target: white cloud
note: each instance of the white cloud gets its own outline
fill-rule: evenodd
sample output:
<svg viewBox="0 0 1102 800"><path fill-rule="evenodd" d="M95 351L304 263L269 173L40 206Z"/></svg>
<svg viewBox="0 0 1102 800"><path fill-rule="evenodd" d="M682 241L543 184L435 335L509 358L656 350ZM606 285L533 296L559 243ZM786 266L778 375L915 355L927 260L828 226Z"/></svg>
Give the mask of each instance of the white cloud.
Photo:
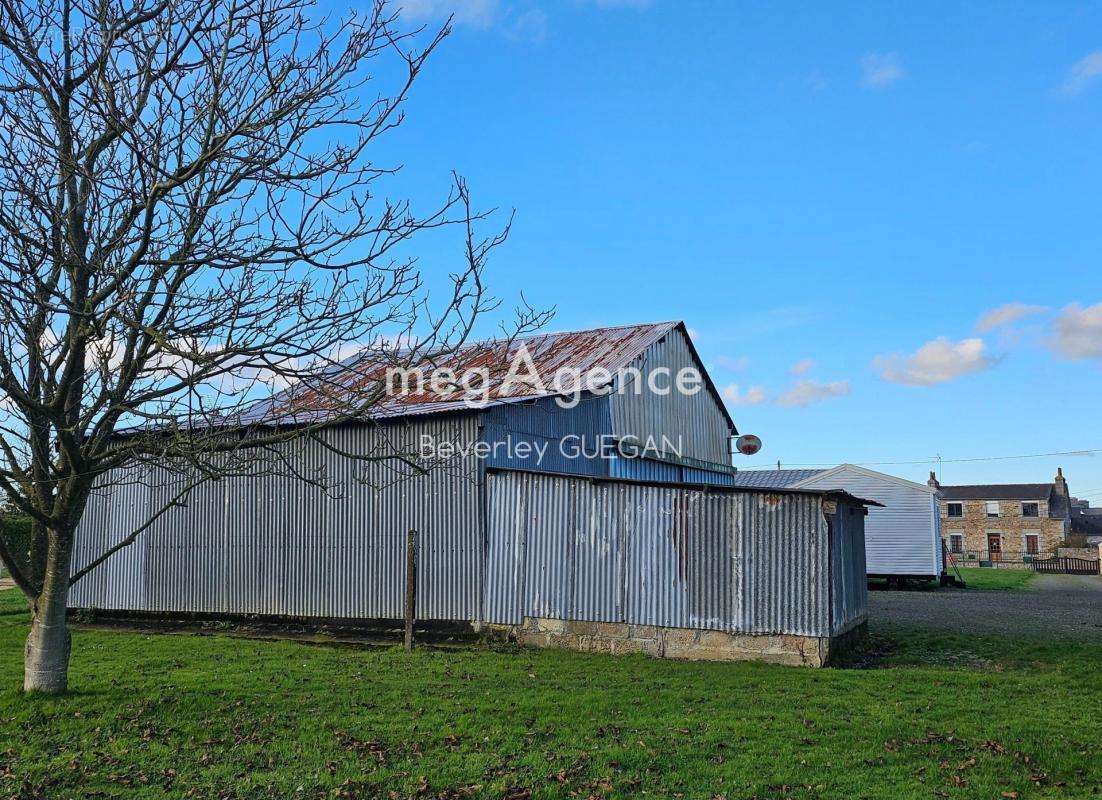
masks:
<svg viewBox="0 0 1102 800"><path fill-rule="evenodd" d="M541 42L546 38L548 27L548 18L546 13L538 8L531 8L511 15L503 22L503 29L506 36L514 41Z"/></svg>
<svg viewBox="0 0 1102 800"><path fill-rule="evenodd" d="M729 402L734 405L756 405L760 404L766 400L766 393L763 387L759 386L750 386L744 394L737 384L730 384L722 390L723 397Z"/></svg>
<svg viewBox="0 0 1102 800"><path fill-rule="evenodd" d="M898 353L874 358L873 366L884 380L914 386L930 386L953 380L962 376L986 370L994 364L996 360L985 354L985 343L980 338L968 338L955 343L946 337L940 337L923 345L914 353L909 355Z"/></svg>
<svg viewBox="0 0 1102 800"><path fill-rule="evenodd" d="M1036 305L1029 305L1019 302L1012 302L993 309L982 315L975 327L978 332L985 332L1008 325L1025 317L1046 311L1047 307Z"/></svg>
<svg viewBox="0 0 1102 800"><path fill-rule="evenodd" d="M802 359L791 366L790 371L791 375L802 375L806 373L815 366L815 361L809 358L807 359Z"/></svg>
<svg viewBox="0 0 1102 800"><path fill-rule="evenodd" d="M820 382L808 379L799 381L791 388L776 398L775 404L786 407L803 407L829 399L849 395L851 391L850 381L846 380L827 382Z"/></svg>
<svg viewBox="0 0 1102 800"><path fill-rule="evenodd" d="M1071 304L1062 309L1055 322L1056 337L1053 343L1055 350L1061 355L1070 359L1102 358L1102 302L1082 309L1079 304Z"/></svg>
<svg viewBox="0 0 1102 800"><path fill-rule="evenodd" d="M431 19L445 19L453 15L456 23L478 28L486 28L497 19L500 9L500 0L400 0L399 9L403 18L411 21Z"/></svg>
<svg viewBox="0 0 1102 800"><path fill-rule="evenodd" d="M894 52L884 53L871 52L862 57L860 64L862 76L861 83L865 88L876 89L882 89L894 83L904 77L905 72L898 54Z"/></svg>
<svg viewBox="0 0 1102 800"><path fill-rule="evenodd" d="M748 368L751 362L748 356L732 357L721 355L714 358L714 364L719 367L734 371L742 371Z"/></svg>
<svg viewBox="0 0 1102 800"><path fill-rule="evenodd" d="M1089 54L1074 64L1070 70L1067 78L1060 88L1065 95L1077 95L1086 89L1096 80L1102 76L1102 49Z"/></svg>
<svg viewBox="0 0 1102 800"><path fill-rule="evenodd" d="M360 342L346 342L331 347L327 352L323 354L325 360L335 363L342 363L358 355L370 347ZM397 340L392 336L392 341L389 343L392 349L397 349ZM385 343L382 341L384 337L379 337L378 344L381 348Z"/></svg>

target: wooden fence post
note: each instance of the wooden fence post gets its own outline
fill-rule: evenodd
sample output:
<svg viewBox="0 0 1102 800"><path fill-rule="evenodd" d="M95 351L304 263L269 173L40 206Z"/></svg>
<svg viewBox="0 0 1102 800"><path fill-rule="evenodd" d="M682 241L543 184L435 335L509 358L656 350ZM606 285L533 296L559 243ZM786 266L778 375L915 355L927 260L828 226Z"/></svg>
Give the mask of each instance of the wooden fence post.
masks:
<svg viewBox="0 0 1102 800"><path fill-rule="evenodd" d="M407 532L406 547L406 581L405 604L405 627L404 646L407 651L412 650L413 640L413 631L415 614L416 590L416 531L412 529Z"/></svg>

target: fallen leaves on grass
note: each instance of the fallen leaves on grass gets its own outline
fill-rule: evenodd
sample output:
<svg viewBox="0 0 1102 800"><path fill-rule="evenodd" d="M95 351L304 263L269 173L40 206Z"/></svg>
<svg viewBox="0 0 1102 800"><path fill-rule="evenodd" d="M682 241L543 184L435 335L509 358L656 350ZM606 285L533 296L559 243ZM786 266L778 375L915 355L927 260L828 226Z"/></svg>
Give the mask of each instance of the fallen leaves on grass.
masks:
<svg viewBox="0 0 1102 800"><path fill-rule="evenodd" d="M336 731L334 734L342 748L361 756L372 758L380 764L387 762L388 749L378 741L371 740L367 741L361 740L343 731Z"/></svg>

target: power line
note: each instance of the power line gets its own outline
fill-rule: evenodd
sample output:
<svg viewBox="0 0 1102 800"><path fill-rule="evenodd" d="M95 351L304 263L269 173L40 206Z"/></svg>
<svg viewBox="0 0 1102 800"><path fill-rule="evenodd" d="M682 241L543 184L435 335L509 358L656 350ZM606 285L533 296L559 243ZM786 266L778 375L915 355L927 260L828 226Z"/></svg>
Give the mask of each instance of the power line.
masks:
<svg viewBox="0 0 1102 800"><path fill-rule="evenodd" d="M1094 449L1040 453L1002 456L992 456L950 459L933 456L924 459L912 460L891 461L853 462L860 466L891 466L932 464L967 463L1053 457L1061 456L1084 457L1102 453L1102 448ZM795 467L822 467L837 466L832 462L822 462L820 463L787 463L786 466Z"/></svg>

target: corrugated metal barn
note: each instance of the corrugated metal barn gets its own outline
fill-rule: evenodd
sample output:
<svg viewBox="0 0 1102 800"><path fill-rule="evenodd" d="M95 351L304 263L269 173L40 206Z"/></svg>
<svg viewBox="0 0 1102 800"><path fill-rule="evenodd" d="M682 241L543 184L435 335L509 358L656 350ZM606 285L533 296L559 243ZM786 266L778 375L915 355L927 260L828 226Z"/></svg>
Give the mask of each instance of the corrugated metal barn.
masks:
<svg viewBox="0 0 1102 800"><path fill-rule="evenodd" d="M680 322L535 336L524 341L540 374L566 363L581 370L694 366L705 377L703 390L692 396L635 391L588 392L575 408L561 408L550 394L509 396L475 409L450 398L401 397L370 420L325 428L318 441L289 441L281 454L302 475L325 475L325 488L281 474L233 477L200 485L182 506L160 514L141 536L77 583L70 594L72 607L128 612L181 613L389 621L402 618L407 530L418 532L418 618L516 628L522 641L597 649L633 649L688 657L761 656L794 663L822 663L831 640L860 626L865 618L863 512L860 501L836 491L770 492L730 488L735 472L729 465L730 439L737 431ZM180 488L181 477L143 466L95 493L79 529L74 573L158 513ZM421 476L397 460L357 461L339 454L414 450L423 437L454 444L458 454ZM677 452L597 453L583 443L602 437L619 442L678 441ZM537 627L550 620L623 627L553 640ZM519 441L545 445L542 458L498 447L481 459L471 445ZM287 399L275 397L252 412L276 421ZM705 634L781 637L767 643L699 638ZM696 632L688 644L664 630ZM782 637L806 637L818 650L805 652L808 644Z"/></svg>
<svg viewBox="0 0 1102 800"><path fill-rule="evenodd" d="M870 576L938 579L944 572L938 492L929 486L850 464L843 464L829 469L740 470L734 478L735 485L756 488L839 489L880 502L883 507L870 509L865 528L867 570Z"/></svg>

